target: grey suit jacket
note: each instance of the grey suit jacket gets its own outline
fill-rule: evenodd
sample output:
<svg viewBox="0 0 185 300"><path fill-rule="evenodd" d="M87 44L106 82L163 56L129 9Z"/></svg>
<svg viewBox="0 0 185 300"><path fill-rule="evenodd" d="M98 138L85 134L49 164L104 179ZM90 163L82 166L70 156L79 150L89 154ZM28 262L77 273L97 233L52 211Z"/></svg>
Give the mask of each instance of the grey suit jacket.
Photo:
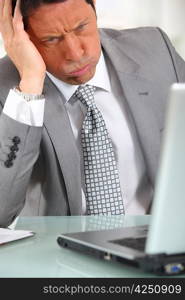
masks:
<svg viewBox="0 0 185 300"><path fill-rule="evenodd" d="M53 83L46 76L44 88L44 93L46 100L44 123L44 127L33 127L22 124L1 113L0 118L0 226L7 226L19 215L82 215L80 158L77 149L67 113L59 92ZM185 82L185 63L178 55L167 37L159 28L140 28L120 31L108 29L100 29L102 47L106 58L115 70L122 86L124 98L127 103L145 160L149 177L153 186L158 166L161 138L161 134L164 126L165 111L168 92L170 85L175 82ZM2 109L10 89L18 84L20 80L17 70L7 56L0 61L0 109ZM19 136L21 142L12 166L8 167L7 161L14 136Z"/></svg>

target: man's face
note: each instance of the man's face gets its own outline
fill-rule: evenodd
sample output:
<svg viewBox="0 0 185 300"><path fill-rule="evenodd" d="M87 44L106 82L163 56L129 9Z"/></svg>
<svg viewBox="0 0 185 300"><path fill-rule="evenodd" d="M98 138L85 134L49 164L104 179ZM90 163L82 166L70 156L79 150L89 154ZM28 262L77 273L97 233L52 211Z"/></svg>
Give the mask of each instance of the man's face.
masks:
<svg viewBox="0 0 185 300"><path fill-rule="evenodd" d="M84 83L90 80L94 75L101 51L101 47L95 12L92 7L84 0L67 0L66 2L40 6L29 18L28 34L42 56L48 71L56 77L65 82L70 84L77 85Z"/></svg>

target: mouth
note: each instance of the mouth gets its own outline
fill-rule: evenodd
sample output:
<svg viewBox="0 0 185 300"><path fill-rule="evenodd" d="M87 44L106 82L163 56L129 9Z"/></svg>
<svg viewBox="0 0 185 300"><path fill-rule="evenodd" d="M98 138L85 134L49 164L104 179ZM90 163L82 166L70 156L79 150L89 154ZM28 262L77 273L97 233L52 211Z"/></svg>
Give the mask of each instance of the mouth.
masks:
<svg viewBox="0 0 185 300"><path fill-rule="evenodd" d="M87 65L80 69L78 69L68 74L71 76L80 76L85 74L90 68L90 64Z"/></svg>

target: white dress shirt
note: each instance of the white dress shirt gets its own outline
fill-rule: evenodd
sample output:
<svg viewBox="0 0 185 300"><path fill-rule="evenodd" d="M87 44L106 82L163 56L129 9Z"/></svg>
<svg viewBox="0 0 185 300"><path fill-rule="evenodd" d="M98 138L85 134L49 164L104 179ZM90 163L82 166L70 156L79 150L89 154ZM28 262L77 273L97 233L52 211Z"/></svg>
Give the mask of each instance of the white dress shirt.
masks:
<svg viewBox="0 0 185 300"><path fill-rule="evenodd" d="M27 101L13 90L14 89L11 89L6 100L3 110L3 113L7 115L13 119L19 122L23 123L27 125L34 126L42 127L43 123L44 113L45 99L42 99L34 101Z"/></svg>
<svg viewBox="0 0 185 300"><path fill-rule="evenodd" d="M94 76L87 84L96 86L95 97L95 102L98 108L101 112L108 130L113 146L117 163L120 180L121 189L123 197L125 213L137 215L146 213L151 202L153 191L150 183L146 174L146 169L143 157L140 149L135 130L126 107L122 90L115 73L111 67L106 63L102 52L100 59L97 65L96 72ZM61 93L61 101L64 101L69 117L72 129L81 158L82 190L82 196L83 208L84 214L86 209L85 194L85 188L83 166L83 156L81 146L81 139L80 135L82 124L86 114L86 107L78 100L72 96L78 87L77 85L70 85L63 82L47 72L48 75ZM33 126L42 126L44 113L44 100L26 102L11 89L6 101L3 112L12 118L20 122Z"/></svg>

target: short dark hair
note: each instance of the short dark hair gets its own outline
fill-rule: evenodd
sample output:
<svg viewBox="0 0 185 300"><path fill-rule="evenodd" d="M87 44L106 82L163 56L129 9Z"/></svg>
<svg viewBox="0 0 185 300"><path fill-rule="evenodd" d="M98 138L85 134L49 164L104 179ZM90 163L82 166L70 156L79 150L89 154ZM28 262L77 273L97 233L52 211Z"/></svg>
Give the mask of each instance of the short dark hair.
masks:
<svg viewBox="0 0 185 300"><path fill-rule="evenodd" d="M47 4L58 3L62 2L66 2L68 0L21 0L21 11L23 18L24 26L26 30L28 26L28 18L31 14L31 13L42 5ZM91 5L95 12L95 8L93 0L83 0L85 1L90 5ZM14 11L17 0L13 0L12 3L13 10L12 13L13 15Z"/></svg>

